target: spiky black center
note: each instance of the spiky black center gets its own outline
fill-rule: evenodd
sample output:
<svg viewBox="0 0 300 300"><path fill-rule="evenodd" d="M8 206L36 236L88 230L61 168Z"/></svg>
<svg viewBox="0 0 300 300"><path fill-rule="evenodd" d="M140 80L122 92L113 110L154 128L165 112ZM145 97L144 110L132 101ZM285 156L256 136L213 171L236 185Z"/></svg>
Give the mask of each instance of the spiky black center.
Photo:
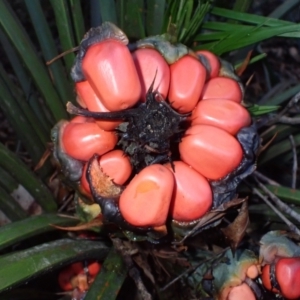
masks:
<svg viewBox="0 0 300 300"><path fill-rule="evenodd" d="M122 132L119 144L125 152L130 155L132 164L136 169L138 171L148 165L155 163L163 163L171 160L171 144L180 138L180 123L185 120L186 115L180 115L167 104L158 92L148 92L145 103L140 104L135 110L136 114L128 115L127 123L120 126ZM125 110L123 114L127 114Z"/></svg>
<svg viewBox="0 0 300 300"><path fill-rule="evenodd" d="M146 166L156 163L163 163L171 161L171 144L178 142L183 131L179 125L185 120L188 115L179 114L169 106L158 92L153 92L151 87L146 94L146 103L141 103L135 108L121 111L104 113L92 112L82 109L74 107L72 104L68 104L68 112L72 114L80 115L94 118L100 120L123 120L124 122L117 128L120 138L118 145L123 151L129 155L132 165L137 173Z"/></svg>

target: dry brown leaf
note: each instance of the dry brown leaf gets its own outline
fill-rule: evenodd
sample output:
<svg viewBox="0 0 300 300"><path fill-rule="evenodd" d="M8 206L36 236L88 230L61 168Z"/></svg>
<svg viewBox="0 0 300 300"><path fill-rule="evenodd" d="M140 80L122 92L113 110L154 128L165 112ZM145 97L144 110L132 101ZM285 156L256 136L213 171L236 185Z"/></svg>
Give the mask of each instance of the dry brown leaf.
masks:
<svg viewBox="0 0 300 300"><path fill-rule="evenodd" d="M89 222L82 224L80 224L76 226L66 227L59 226L54 224L51 224L49 225L57 229L68 231L77 231L86 230L92 228L92 227L101 226L103 223L102 217L99 217Z"/></svg>
<svg viewBox="0 0 300 300"><path fill-rule="evenodd" d="M258 151L257 156L258 156L265 150L266 150L275 139L276 138L278 133L275 133L273 136L265 145L261 146L259 150Z"/></svg>
<svg viewBox="0 0 300 300"><path fill-rule="evenodd" d="M45 162L50 156L52 153L50 149L48 148L47 148L40 159L37 165L35 166L34 171L36 171L43 167L43 166Z"/></svg>
<svg viewBox="0 0 300 300"><path fill-rule="evenodd" d="M248 202L244 201L239 211L238 215L233 222L226 227L225 228L221 228L221 230L227 239L230 245L232 251L234 252L238 246L244 236L246 232L247 227L249 223L248 206Z"/></svg>
<svg viewBox="0 0 300 300"><path fill-rule="evenodd" d="M70 53L71 53L75 52L79 50L79 46L72 48L63 52L52 59L46 62L46 64L47 66L53 63L57 60Z"/></svg>
<svg viewBox="0 0 300 300"><path fill-rule="evenodd" d="M151 268L146 259L146 258L140 255L134 255L133 258L134 262L142 269L146 277L148 277L153 284L155 284L155 280L153 275L152 274Z"/></svg>
<svg viewBox="0 0 300 300"><path fill-rule="evenodd" d="M236 70L236 74L239 76L241 76L246 69L250 61L253 50L250 50L247 55L243 62L242 62L241 66L239 66Z"/></svg>

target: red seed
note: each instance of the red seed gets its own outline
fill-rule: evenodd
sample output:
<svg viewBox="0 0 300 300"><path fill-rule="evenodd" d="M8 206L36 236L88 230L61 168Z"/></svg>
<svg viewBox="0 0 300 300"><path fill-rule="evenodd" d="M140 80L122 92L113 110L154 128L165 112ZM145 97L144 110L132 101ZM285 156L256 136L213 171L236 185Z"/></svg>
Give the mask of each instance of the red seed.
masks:
<svg viewBox="0 0 300 300"><path fill-rule="evenodd" d="M276 288L272 288L272 285L270 279L270 264L266 265L262 268L262 272L261 276L262 282L263 284L266 289L275 293L279 293L279 292Z"/></svg>
<svg viewBox="0 0 300 300"><path fill-rule="evenodd" d="M84 166L82 173L81 179L80 182L80 186L81 186L83 190L82 192L84 192L91 196L91 192L89 184L86 177L86 173L88 164L87 162Z"/></svg>
<svg viewBox="0 0 300 300"><path fill-rule="evenodd" d="M101 264L100 264L97 262L92 262L88 264L88 267L89 275L94 277L95 276L100 272L101 268Z"/></svg>
<svg viewBox="0 0 300 300"><path fill-rule="evenodd" d="M71 281L72 277L75 275L71 267L67 267L59 273L58 278L58 282L61 289L65 291L69 291L73 290L74 287L72 286Z"/></svg>
<svg viewBox="0 0 300 300"><path fill-rule="evenodd" d="M93 89L103 104L108 110L113 111L124 110L136 104L141 94L141 87L136 69L130 52L127 47L127 46L116 40L106 40L90 47L82 61L82 66L83 72Z"/></svg>
<svg viewBox="0 0 300 300"><path fill-rule="evenodd" d="M265 265L262 269L262 273L261 277L264 287L269 290L272 290L272 286L270 280L270 265Z"/></svg>
<svg viewBox="0 0 300 300"><path fill-rule="evenodd" d="M116 184L123 185L128 179L131 174L132 170L132 167L128 155L127 157L123 150L114 150L107 153L100 157L99 163L105 174L112 178L112 179Z"/></svg>
<svg viewBox="0 0 300 300"><path fill-rule="evenodd" d="M71 267L74 273L74 274L78 275L79 274L84 274L84 266L82 262L78 262L71 264Z"/></svg>
<svg viewBox="0 0 300 300"><path fill-rule="evenodd" d="M98 112L109 112L109 110L105 107L96 94L92 88L88 81L81 81L83 82L78 82L75 84L75 88L79 99L84 103L84 107L86 107L89 111ZM99 120L95 121L99 126L101 128L104 130L108 131L113 130L122 122L118 121L106 121Z"/></svg>
<svg viewBox="0 0 300 300"><path fill-rule="evenodd" d="M216 77L211 79L204 85L203 92L202 91L201 99L226 99L234 101L240 103L242 99L242 92L240 87L238 83L234 80L230 78L222 77Z"/></svg>
<svg viewBox="0 0 300 300"><path fill-rule="evenodd" d="M256 265L254 264L252 265L248 268L246 273L247 277L252 278L250 279L254 279L258 277L259 273L259 267Z"/></svg>
<svg viewBox="0 0 300 300"><path fill-rule="evenodd" d="M79 95L77 93L76 100L76 101L81 107L86 109L87 107L85 103Z"/></svg>
<svg viewBox="0 0 300 300"><path fill-rule="evenodd" d="M280 292L285 298L290 299L298 299L300 296L300 257L291 257L289 258L281 258L276 262L275 269L275 277L280 287ZM265 265L262 270L262 274L261 277L263 284L266 289L271 291L275 293L280 293L277 289L273 288L270 279L270 265Z"/></svg>
<svg viewBox="0 0 300 300"><path fill-rule="evenodd" d="M249 286L245 283L241 283L243 284L233 287L232 288L227 297L226 300L256 300L256 298L253 292Z"/></svg>
<svg viewBox="0 0 300 300"><path fill-rule="evenodd" d="M243 152L239 143L232 135L221 129L207 125L196 125L189 128L186 132L179 146L180 155L182 160L208 179L217 180L225 176L237 168L241 161L243 156Z"/></svg>
<svg viewBox="0 0 300 300"><path fill-rule="evenodd" d="M181 113L186 113L192 111L196 105L200 98L205 81L206 77L206 71L204 66L198 60L191 56L186 55L170 66L171 75L169 95L168 98L170 103L172 107Z"/></svg>
<svg viewBox="0 0 300 300"><path fill-rule="evenodd" d="M74 118L70 120L70 123L85 123L94 122L94 119L83 117L85 116L75 116Z"/></svg>
<svg viewBox="0 0 300 300"><path fill-rule="evenodd" d="M193 221L203 216L210 208L212 204L212 193L211 188L206 178L197 172L189 166L183 162L179 161L174 161L175 170L174 174L175 180L175 185L170 210L170 214L172 218L178 221L187 222ZM167 166L172 171L171 165L169 163Z"/></svg>
<svg viewBox="0 0 300 300"><path fill-rule="evenodd" d="M100 157L99 162L100 166L105 174L109 176L116 184L123 185L128 179L132 171L132 167L129 159L122 150L114 150L105 154ZM86 192L91 193L89 185L86 178L86 174L87 164L86 164L83 170L81 181L81 185Z"/></svg>
<svg viewBox="0 0 300 300"><path fill-rule="evenodd" d="M202 50L201 51L197 51L196 53L204 56L208 61L211 69L209 74L210 78L213 78L218 76L219 75L220 67L220 62L217 56L211 52L210 51Z"/></svg>
<svg viewBox="0 0 300 300"><path fill-rule="evenodd" d="M132 55L140 79L141 85L141 100L145 101L147 92L155 77L154 87L154 91L158 91L162 95L164 99L166 98L168 93L170 80L170 70L168 65L164 59L157 50L144 48L136 50Z"/></svg>
<svg viewBox="0 0 300 300"><path fill-rule="evenodd" d="M276 269L275 274L281 290L281 294L286 298L291 299L299 299L300 295L300 260L299 256L294 258L280 258L276 264Z"/></svg>
<svg viewBox="0 0 300 300"><path fill-rule="evenodd" d="M222 99L207 99L199 102L196 107L193 111L191 117L192 125L211 125L222 129L233 135L234 135L242 128L251 125L251 119L250 115L246 109L239 104L230 100Z"/></svg>
<svg viewBox="0 0 300 300"><path fill-rule="evenodd" d="M174 184L174 178L172 172L164 166L158 164L154 164L145 168L138 174L134 177L121 195L119 203L119 207L122 215L127 222L135 226L148 227L148 226L155 227L164 225L166 221L172 196Z"/></svg>
<svg viewBox="0 0 300 300"><path fill-rule="evenodd" d="M101 155L113 149L117 142L117 137L114 132L106 131L102 130L96 123L89 122L91 123L69 123L65 128L62 135L63 147L66 153L72 157L79 160L86 161L90 159L93 154Z"/></svg>

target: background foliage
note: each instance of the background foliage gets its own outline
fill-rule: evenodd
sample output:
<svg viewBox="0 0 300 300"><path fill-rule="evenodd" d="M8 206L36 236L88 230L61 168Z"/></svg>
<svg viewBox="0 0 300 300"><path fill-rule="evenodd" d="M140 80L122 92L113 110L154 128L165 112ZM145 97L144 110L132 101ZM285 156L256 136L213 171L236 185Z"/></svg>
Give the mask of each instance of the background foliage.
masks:
<svg viewBox="0 0 300 300"><path fill-rule="evenodd" d="M300 0L269 1L274 9L268 17L260 14L263 9L262 1L240 0L233 1L161 0L92 0L88 1L70 0L54 0L44 1L34 0L14 1L0 0L0 121L0 209L11 223L0 228L0 266L0 291L6 291L10 287L19 285L15 290L3 294L2 299L12 299L12 294L22 299L23 283L32 278L42 285L47 275L53 282L53 290L57 290L55 279L59 267L72 261L89 258L104 259L110 253L104 264L115 266L116 273L103 272L95 282L96 287L103 286L103 282L109 281L112 285L102 293L103 299L109 299L112 290L116 293L126 278L120 258L112 249L111 243L103 236L96 242L71 240L66 233L57 231L50 225L71 226L79 223L77 218L57 215L57 212L74 212L74 207L69 204L73 197L72 191L59 176L53 177L55 168L47 158L50 148L50 130L57 121L69 118L65 109L66 102L76 100L69 72L75 57L74 50L49 65L47 63L59 54L74 49L90 27L99 25L104 21L115 22L133 40L153 35L169 32L179 41L195 49L207 49L229 60L241 71L245 61L251 65L243 75L244 84L254 73L254 79L246 90L247 100L252 105L250 109L256 117L264 146L271 143L261 154L258 160L258 172L241 187L241 192L253 196L249 209L253 227L268 226L268 228L291 228L291 218L286 208L282 211L287 217L287 227L279 216L266 203L257 200L257 195L262 192L269 196L271 201L281 198L297 212L300 199L297 158L300 141L298 100L300 89L299 78L292 69L282 74L275 69L264 50L270 48L268 43L261 44L264 40L276 37L278 42L291 37L290 45L299 51L300 26L293 12L298 9L298 19ZM51 299L55 298L53 291L42 292L29 285L25 291L34 299ZM95 299L96 288L92 288L85 299ZM245 59L250 50L254 51L250 59ZM42 159L39 170L34 169ZM298 226L300 219L292 221ZM248 13L249 8L257 14Z"/></svg>

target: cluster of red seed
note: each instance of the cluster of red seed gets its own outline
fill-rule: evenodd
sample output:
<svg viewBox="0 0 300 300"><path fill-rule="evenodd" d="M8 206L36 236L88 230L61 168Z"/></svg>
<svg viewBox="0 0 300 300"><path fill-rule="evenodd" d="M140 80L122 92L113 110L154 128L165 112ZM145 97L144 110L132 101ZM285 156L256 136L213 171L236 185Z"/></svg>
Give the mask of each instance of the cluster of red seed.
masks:
<svg viewBox="0 0 300 300"><path fill-rule="evenodd" d="M248 112L241 104L243 95L240 85L236 80L219 75L221 66L219 59L212 53L207 51L191 52L182 56L172 63L168 63L156 48L139 48L131 53L128 48L122 41L109 37L89 46L82 60L82 69L85 79L75 83L78 103L89 111L104 112L126 110L145 101L146 94L155 76L154 87L171 107L180 113L191 113L189 119L190 125L179 144L180 160L174 161L175 173L169 164L162 165L156 164L148 166L137 174L132 174L132 167L129 159L123 151L115 148L119 139L114 131L121 121L94 120L90 118L76 117L63 128L62 137L62 147L66 154L75 159L86 162L96 153L100 156L99 163L104 172L118 185L128 184L120 197L119 204L121 214L128 223L135 226L155 227L164 225L168 216L177 221L188 222L201 218L212 206L213 197L209 180L218 180L235 170L243 159L243 149L235 136L240 129L251 124L251 118ZM81 181L82 188L89 194L90 192L84 169Z"/></svg>
<svg viewBox="0 0 300 300"><path fill-rule="evenodd" d="M212 285L205 285L208 287L207 292L214 295L215 299L226 300L236 300L245 299L249 300L262 299L284 299L291 300L300 298L300 247L287 237L285 232L281 231L270 231L263 235L260 240L259 255L251 250L239 247L233 255L230 249L224 253L224 257L226 257L227 261L221 261L213 266L211 270L212 276L208 279L204 279L204 281L212 281Z"/></svg>
<svg viewBox="0 0 300 300"><path fill-rule="evenodd" d="M272 264L268 264L263 267L262 268L261 272L259 271L261 267L259 264L253 264L247 271L246 275L248 278L255 279L260 275L263 285L267 290L272 292L275 294L282 295L284 299L291 300L299 299L300 295L300 257L282 257L276 259ZM242 284L234 286L229 288L225 291L221 295L220 299L233 300L245 299L249 300L253 300L257 299L254 294L250 287L244 282ZM273 269L271 272L271 267ZM240 279L243 277L241 275Z"/></svg>
<svg viewBox="0 0 300 300"><path fill-rule="evenodd" d="M277 294L279 293L283 295L287 299L299 299L300 295L300 257L289 257L287 258L281 258L274 262L273 267L275 272L276 273L272 275L270 271L272 265L267 264L263 267L262 272L262 281L266 289L267 289ZM271 278L273 277L273 283Z"/></svg>
<svg viewBox="0 0 300 300"><path fill-rule="evenodd" d="M226 264L228 268L228 262L220 262L220 265L214 266L213 273L214 277L221 279L215 284L216 292L216 299L227 300L238 300L242 299L255 300L258 290L254 292L255 288L248 285L250 280L255 280L260 277L265 288L273 293L282 295L286 299L299 299L300 295L300 266L299 247L285 238L277 237L272 236L274 232L270 232L264 236L273 238L265 243L266 238L262 237L262 248L265 248L260 255L260 260L251 250L237 250L239 255L233 256L229 249L226 253L226 256L230 262L231 268L227 269L221 266ZM62 290L82 293L88 290L97 275L101 270L101 264L93 260L85 265L81 262L74 263L64 268L58 275L58 282ZM257 287L261 294L262 290Z"/></svg>
<svg viewBox="0 0 300 300"><path fill-rule="evenodd" d="M63 291L71 291L77 289L82 292L87 291L94 280L96 276L101 270L101 266L98 262L94 261L89 263L85 269L83 262L74 263L65 268L59 273L58 280L59 285Z"/></svg>
<svg viewBox="0 0 300 300"><path fill-rule="evenodd" d="M271 231L262 236L260 241L259 260L261 267L261 280L265 288L278 296L280 295L286 299L300 299L300 246L297 244L287 236L285 232L281 231Z"/></svg>

